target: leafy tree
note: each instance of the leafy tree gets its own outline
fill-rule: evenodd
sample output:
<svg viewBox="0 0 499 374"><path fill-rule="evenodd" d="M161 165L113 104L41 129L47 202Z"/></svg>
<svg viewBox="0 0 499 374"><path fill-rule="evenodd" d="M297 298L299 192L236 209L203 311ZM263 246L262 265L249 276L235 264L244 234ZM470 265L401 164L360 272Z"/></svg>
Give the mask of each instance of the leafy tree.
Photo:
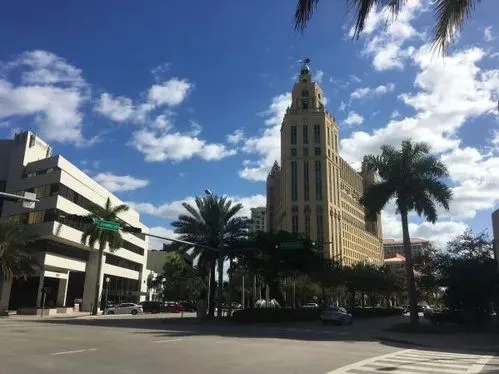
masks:
<svg viewBox="0 0 499 374"><path fill-rule="evenodd" d="M435 294L440 289L439 268L442 258L441 254L432 243L427 243L424 248L425 254L414 259L414 268L418 273L416 280L416 287L420 294L421 298L425 299L427 303L432 304L434 301L431 296Z"/></svg>
<svg viewBox="0 0 499 374"><path fill-rule="evenodd" d="M122 247L123 240L119 231L110 231L101 229L96 225L92 224L86 226L81 237L81 243L87 245L91 248L94 248L96 243L98 243L98 270L97 274L101 274L103 265L102 261L104 252L107 246L111 252L113 252ZM97 218L101 218L108 221L119 221L118 215L129 210L128 206L123 204L115 206L112 205L110 199L108 198L104 207L92 203L86 208L90 211L89 217ZM100 295L99 291L100 287L100 278L98 275L97 278L95 288L93 305L92 310L92 315L97 315Z"/></svg>
<svg viewBox="0 0 499 374"><path fill-rule="evenodd" d="M445 303L449 308L465 310L469 316L474 317L474 321L479 323L485 320L490 303L497 297L497 291L499 284L499 279L496 263L490 251L491 243L484 231L474 236L468 229L464 234L458 236L447 244L447 253L441 256L439 260L439 268L442 285L446 287L444 298Z"/></svg>
<svg viewBox="0 0 499 374"><path fill-rule="evenodd" d="M26 226L11 220L6 221L0 221L0 281L8 281L14 278L25 278L33 274L35 270L39 265L33 250L33 237L28 231Z"/></svg>
<svg viewBox="0 0 499 374"><path fill-rule="evenodd" d="M166 255L165 264L163 270L165 271L161 277L163 285L163 295L165 299L176 301L186 301L197 300L205 288L205 284L197 269L188 265L179 253L171 252Z"/></svg>
<svg viewBox="0 0 499 374"><path fill-rule="evenodd" d="M324 259L319 262L317 267L313 269L311 275L311 279L319 284L321 288L323 301L325 304L327 301L327 290L332 288L337 287L342 284L343 276L343 268L341 263L333 259Z"/></svg>
<svg viewBox="0 0 499 374"><path fill-rule="evenodd" d="M494 256L493 245L486 231L483 231L475 235L473 233L471 229L467 229L463 234L459 235L447 244L448 249L451 256L466 259L492 259Z"/></svg>
<svg viewBox="0 0 499 374"><path fill-rule="evenodd" d="M437 19L434 27L433 34L434 46L444 52L452 41L457 31L462 27L465 20L471 13L475 6L481 0L436 0L433 5L435 15ZM349 11L353 11L355 20L354 33L354 37L358 38L364 29L368 17L377 5L383 10L388 10L392 16L396 17L405 5L406 0L347 0L347 7ZM295 29L303 31L308 24L320 0L298 0L295 15Z"/></svg>
<svg viewBox="0 0 499 374"><path fill-rule="evenodd" d="M397 209L401 216L404 247L404 253L406 260L406 276L411 318L411 324L418 324L417 299L414 276L408 217L409 212L414 211L420 216L424 215L429 222L435 223L438 217L437 210L437 204L448 210L452 194L451 189L439 180L449 175L446 166L430 153L430 147L424 143L413 143L407 140L402 142L401 150L384 144L381 148L381 156L369 155L364 157L362 167L364 171L377 172L382 180L365 189L360 202L364 205L369 217L374 218L383 209L390 199L395 199Z"/></svg>
<svg viewBox="0 0 499 374"><path fill-rule="evenodd" d="M194 206L184 201L183 206L186 210L186 214L182 214L171 224L175 229L175 233L179 234L181 240L203 245L215 248L219 248L221 243L225 248L229 248L247 237L250 224L250 219L243 217L236 217L243 207L241 204L233 204L232 200L222 196L210 195L202 197L196 197ZM201 247L194 247L193 251L193 256L198 258L198 266L201 272L210 273L211 283L210 295L215 295L216 286L215 277L215 270L216 264L219 254L217 251L208 250ZM193 247L189 245L175 244L175 248L185 252ZM209 315L214 316L214 299L212 296L209 306ZM223 263L218 265L223 267Z"/></svg>

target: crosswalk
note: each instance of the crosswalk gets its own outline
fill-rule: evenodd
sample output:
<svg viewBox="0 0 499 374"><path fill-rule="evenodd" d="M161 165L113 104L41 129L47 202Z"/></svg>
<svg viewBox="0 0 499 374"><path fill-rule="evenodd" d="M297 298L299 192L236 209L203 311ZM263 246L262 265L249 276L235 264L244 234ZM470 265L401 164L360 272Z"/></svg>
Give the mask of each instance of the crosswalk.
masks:
<svg viewBox="0 0 499 374"><path fill-rule="evenodd" d="M461 354L446 352L417 350L415 349L407 349L368 359L331 371L326 374L373 374L377 373L406 374L475 374L480 373L487 363L494 356L483 355Z"/></svg>

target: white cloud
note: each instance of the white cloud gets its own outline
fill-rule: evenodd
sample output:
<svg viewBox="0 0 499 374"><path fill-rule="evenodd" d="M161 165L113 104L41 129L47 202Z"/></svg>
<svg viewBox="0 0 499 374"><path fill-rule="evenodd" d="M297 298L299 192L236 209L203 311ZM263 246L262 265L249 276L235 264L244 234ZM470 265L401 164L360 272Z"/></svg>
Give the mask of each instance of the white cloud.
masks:
<svg viewBox="0 0 499 374"><path fill-rule="evenodd" d="M227 142L231 144L238 144L244 140L244 130L242 129L237 129L231 134L227 135Z"/></svg>
<svg viewBox="0 0 499 374"><path fill-rule="evenodd" d="M149 181L145 179L141 179L128 175L121 176L117 175L107 172L103 173L100 173L94 176L94 178L97 182L101 184L108 190L112 192L117 192L132 191L141 188L146 187L149 183Z"/></svg>
<svg viewBox="0 0 499 374"><path fill-rule="evenodd" d="M179 237L179 235L174 233L173 229L160 226L154 226L149 229L149 233L155 235L175 239ZM156 238L148 237L149 250L162 250L164 243L169 244L172 242Z"/></svg>
<svg viewBox="0 0 499 374"><path fill-rule="evenodd" d="M195 137L199 135L200 134L202 130L202 126L196 122L195 121L191 121L190 124L191 129L190 130L187 134L188 135Z"/></svg>
<svg viewBox="0 0 499 374"><path fill-rule="evenodd" d="M357 76L353 74L351 74L350 77L351 80L356 83L361 83L362 81L362 79Z"/></svg>
<svg viewBox="0 0 499 374"><path fill-rule="evenodd" d="M193 84L184 79L175 78L171 78L171 79L160 84L155 84L150 88L148 93L148 97L151 102L157 106L165 105L170 106L176 106L182 103L188 95L193 88Z"/></svg>
<svg viewBox="0 0 499 374"><path fill-rule="evenodd" d="M183 201L195 206L194 197L189 196L182 200L178 200L158 205L155 205L150 203L130 202L125 203L140 213L171 220L176 220L180 214L186 213L186 209L182 206ZM239 212L238 216L243 216L250 217L250 209L266 205L266 196L259 194L245 197L233 196L226 196L236 204L240 202L243 206L243 209Z"/></svg>
<svg viewBox="0 0 499 374"><path fill-rule="evenodd" d="M237 151L227 148L224 144L209 143L194 136L185 135L178 132L170 133L159 132L146 129L133 132L130 144L145 155L145 160L151 162L157 162L169 160L174 161L181 161L197 156L207 161L218 160L234 155Z"/></svg>
<svg viewBox="0 0 499 374"><path fill-rule="evenodd" d="M496 110L497 104L496 98L499 87L499 75L497 70L481 71L477 64L484 54L482 50L474 48L457 52L442 59L432 59L429 45L424 45L411 57L420 70L415 79L416 93L406 93L398 96L404 103L417 111L413 117L408 117L398 120L393 119L384 128L380 128L370 133L363 131L355 131L350 137L341 140L341 147L343 155L349 162L359 162L364 154L378 153L382 144L400 145L401 141L408 138L418 141L428 142L436 152L442 152L456 147L460 142L456 135L456 131L470 118L490 113Z"/></svg>
<svg viewBox="0 0 499 374"><path fill-rule="evenodd" d="M438 246L443 246L450 240L463 233L468 227L465 223L461 222L447 221L437 221L434 225L419 218L417 222L409 223L409 232L411 237L425 239L434 243ZM402 228L400 218L400 216L395 214L394 211L386 211L389 210L394 210L392 207L382 212L382 223L383 237L385 238L402 239Z"/></svg>
<svg viewBox="0 0 499 374"><path fill-rule="evenodd" d="M400 114L398 110L394 110L391 114L391 116L389 116L393 119L396 118L400 116Z"/></svg>
<svg viewBox="0 0 499 374"><path fill-rule="evenodd" d="M365 97L370 97L380 95L382 95L393 91L395 87L395 84L391 83L389 83L385 85L380 85L374 88L365 87L359 88L352 92L351 94L351 98L354 99L359 99Z"/></svg>
<svg viewBox="0 0 499 374"><path fill-rule="evenodd" d="M316 72L313 78L314 81L320 84L321 82L322 84L323 75L324 77L324 72L320 70L316 70Z"/></svg>
<svg viewBox="0 0 499 374"><path fill-rule="evenodd" d="M395 20L393 21L388 11L381 9L373 9L366 22L366 26L362 33L363 36L369 37L366 43L362 53L373 57L372 63L375 69L380 71L392 69L403 69L404 65L404 59L410 56L412 52L412 48L403 49L405 42L417 36L422 37L410 23L410 22L416 18L423 9L423 0L407 0ZM351 28L348 34L353 35L353 28Z"/></svg>
<svg viewBox="0 0 499 374"><path fill-rule="evenodd" d="M129 98L120 96L114 98L108 93L101 94L99 102L95 109L99 113L117 122L122 122L126 121L131 120L134 115L135 109L132 100Z"/></svg>
<svg viewBox="0 0 499 374"><path fill-rule="evenodd" d="M475 148L462 146L457 132L469 119L487 115L496 115L499 92L499 70L485 70L480 68L478 64L485 55L484 51L478 48L471 48L458 51L444 58L434 59L427 44L415 51L411 58L419 71L415 79L416 92L400 94L399 99L416 112L412 117L390 120L387 125L372 132L358 131L352 133L350 137L341 140L342 155L355 166L359 166L362 155L379 153L381 145L386 144L400 146L401 141L408 138L429 143L449 168L454 195L449 212L440 211L441 218L449 217L454 220L474 218L477 211L493 208L499 199L499 156L488 149L484 151ZM494 133L489 142L494 144Z"/></svg>
<svg viewBox="0 0 499 374"><path fill-rule="evenodd" d="M347 118L342 122L349 126L354 125L359 125L363 123L364 122L364 118L360 115L357 113L353 111L349 111Z"/></svg>
<svg viewBox="0 0 499 374"><path fill-rule="evenodd" d="M97 138L86 140L82 133L83 121L82 105L88 100L89 89L81 75L81 71L69 64L63 59L49 52L38 50L23 53L11 61L1 65L0 78L0 120L10 117L32 117L38 128L38 134L48 141L55 141L83 146L96 142ZM15 74L20 74L20 85L14 85Z"/></svg>
<svg viewBox="0 0 499 374"><path fill-rule="evenodd" d="M492 32L492 26L490 25L484 28L484 41L489 42L490 42L496 39L495 38Z"/></svg>
<svg viewBox="0 0 499 374"><path fill-rule="evenodd" d="M242 178L254 181L265 181L268 173L276 160L280 160L280 129L286 109L291 105L291 92L274 97L268 109L263 114L266 118L265 123L267 126L260 135L248 138L244 142L242 149L244 153L255 154L259 156L257 161L245 164L243 169L238 172Z"/></svg>
<svg viewBox="0 0 499 374"><path fill-rule="evenodd" d="M170 70L171 65L172 64L167 62L157 66L151 70L151 74L152 74L156 82L159 82L163 80L166 73Z"/></svg>
<svg viewBox="0 0 499 374"><path fill-rule="evenodd" d="M345 102L343 101L341 101L340 105L338 109L340 110L338 111L345 111L345 110L347 106Z"/></svg>
<svg viewBox="0 0 499 374"><path fill-rule="evenodd" d="M150 87L145 101L134 103L132 99L127 97L121 96L115 97L108 93L101 94L100 98L95 108L95 111L117 122L129 122L139 124L145 124L152 127L165 129L171 127L171 123L170 119L174 114L170 108L180 105L187 97L194 87L187 79L172 78L159 84L155 84ZM161 114L156 113L161 108ZM154 119L149 118L154 116Z"/></svg>

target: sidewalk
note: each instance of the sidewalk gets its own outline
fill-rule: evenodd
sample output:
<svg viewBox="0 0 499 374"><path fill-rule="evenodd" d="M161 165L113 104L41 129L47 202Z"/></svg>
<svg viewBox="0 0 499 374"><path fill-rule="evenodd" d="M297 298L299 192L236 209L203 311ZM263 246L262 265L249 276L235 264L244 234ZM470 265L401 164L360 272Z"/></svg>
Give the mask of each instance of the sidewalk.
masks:
<svg viewBox="0 0 499 374"><path fill-rule="evenodd" d="M383 342L416 345L423 347L433 348L463 350L470 350L484 352L493 352L499 355L499 334L495 333L466 332L444 333L410 333L390 331L384 329L373 335L372 337ZM425 321L419 321L422 323L429 324Z"/></svg>
<svg viewBox="0 0 499 374"><path fill-rule="evenodd" d="M11 314L7 317L0 317L0 323L7 323L10 321L33 321L55 319L66 318L78 318L87 317L91 316L90 312L76 312L72 313L64 313L44 316L36 315L23 315Z"/></svg>

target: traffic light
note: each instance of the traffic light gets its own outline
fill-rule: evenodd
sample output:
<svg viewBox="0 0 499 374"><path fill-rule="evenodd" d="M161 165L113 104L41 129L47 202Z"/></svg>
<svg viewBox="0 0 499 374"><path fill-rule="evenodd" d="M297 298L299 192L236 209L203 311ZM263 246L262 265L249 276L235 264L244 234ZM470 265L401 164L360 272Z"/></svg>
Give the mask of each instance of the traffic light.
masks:
<svg viewBox="0 0 499 374"><path fill-rule="evenodd" d="M317 241L313 240L312 242L311 240L311 248L316 249L317 249L318 245L317 246Z"/></svg>
<svg viewBox="0 0 499 374"><path fill-rule="evenodd" d="M126 227L121 227L121 231L125 232L134 233L138 234L142 232L142 229L137 227L129 226L124 226Z"/></svg>
<svg viewBox="0 0 499 374"><path fill-rule="evenodd" d="M87 216L72 214L63 214L59 216L61 217L60 218L71 220L71 221L80 223L85 224L92 224L95 222L95 218L91 216Z"/></svg>

